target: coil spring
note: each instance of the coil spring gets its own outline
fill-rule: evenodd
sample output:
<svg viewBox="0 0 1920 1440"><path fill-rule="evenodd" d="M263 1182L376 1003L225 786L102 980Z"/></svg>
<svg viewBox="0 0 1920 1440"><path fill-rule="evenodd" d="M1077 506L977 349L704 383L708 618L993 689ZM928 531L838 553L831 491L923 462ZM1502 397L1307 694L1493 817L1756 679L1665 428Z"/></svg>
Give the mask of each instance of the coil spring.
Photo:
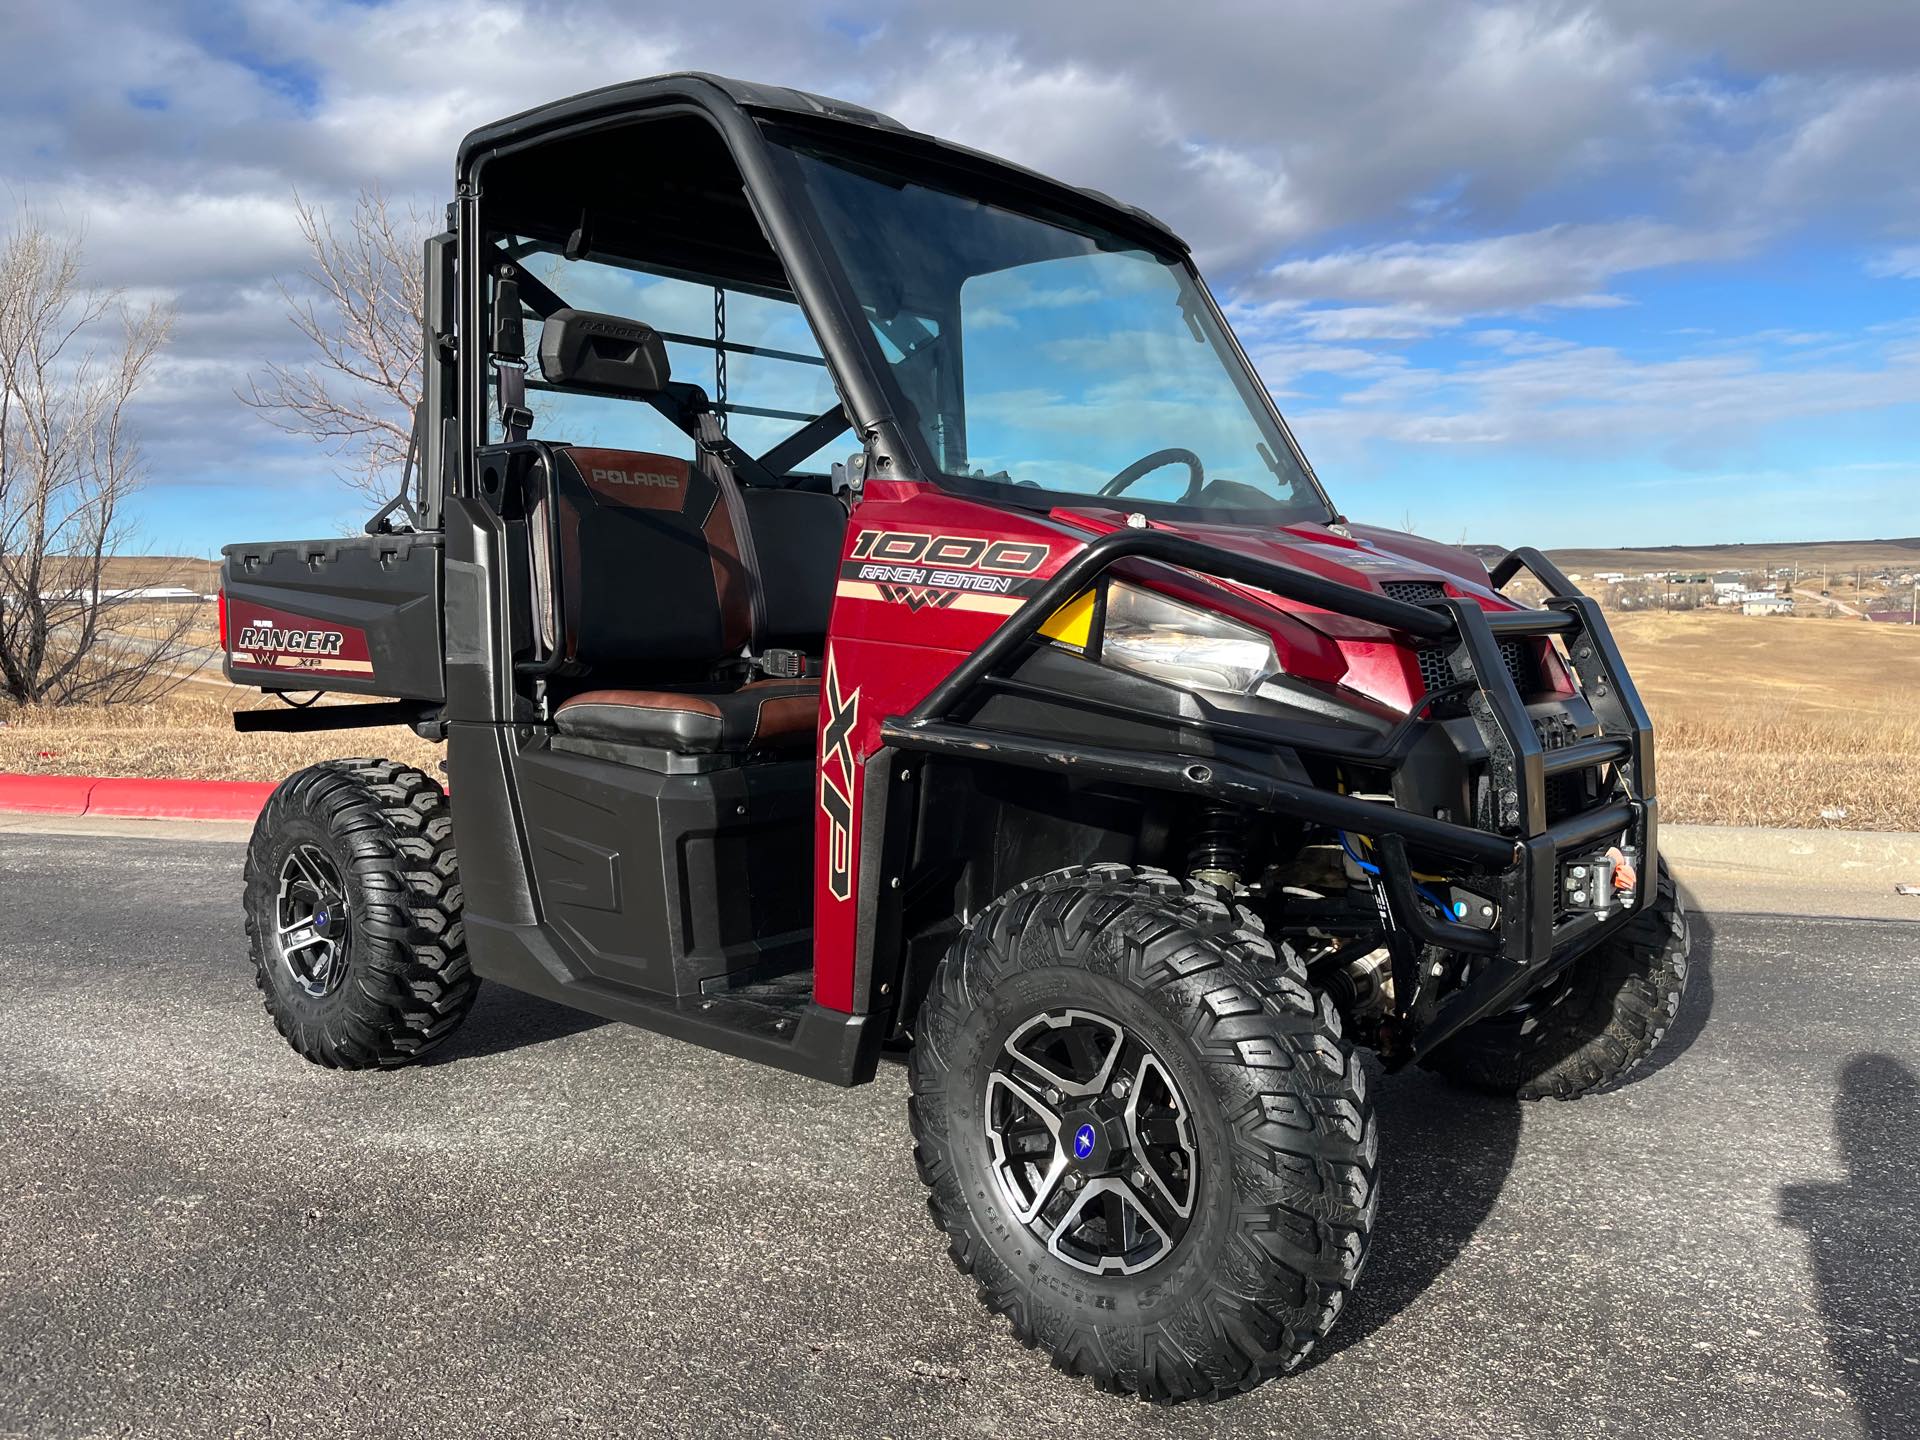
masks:
<svg viewBox="0 0 1920 1440"><path fill-rule="evenodd" d="M1243 818L1230 807L1212 804L1203 810L1194 830L1188 853L1188 871L1195 878L1231 885L1239 881L1245 862Z"/></svg>

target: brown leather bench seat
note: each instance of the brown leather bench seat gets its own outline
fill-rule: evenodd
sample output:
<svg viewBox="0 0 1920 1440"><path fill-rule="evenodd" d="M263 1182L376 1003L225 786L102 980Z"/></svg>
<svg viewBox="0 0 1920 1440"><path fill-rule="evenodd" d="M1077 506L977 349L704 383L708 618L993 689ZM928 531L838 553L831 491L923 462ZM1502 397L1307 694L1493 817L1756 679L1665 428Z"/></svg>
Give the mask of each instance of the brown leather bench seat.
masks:
<svg viewBox="0 0 1920 1440"><path fill-rule="evenodd" d="M560 734L649 746L685 755L807 746L814 735L820 684L818 679L782 680L768 678L733 688L722 685L693 685L662 689L597 689L575 695L556 708L552 722Z"/></svg>
<svg viewBox="0 0 1920 1440"><path fill-rule="evenodd" d="M537 614L550 618L547 643L586 688L559 703L551 719L559 735L649 747L687 755L807 749L815 732L820 679L764 679L743 684L686 680L703 666L739 668L746 657L778 648L817 660L824 649L846 521L845 507L832 495L775 488L743 490L722 459L709 449L692 461L665 454L566 446L556 448L555 488L560 559Z"/></svg>

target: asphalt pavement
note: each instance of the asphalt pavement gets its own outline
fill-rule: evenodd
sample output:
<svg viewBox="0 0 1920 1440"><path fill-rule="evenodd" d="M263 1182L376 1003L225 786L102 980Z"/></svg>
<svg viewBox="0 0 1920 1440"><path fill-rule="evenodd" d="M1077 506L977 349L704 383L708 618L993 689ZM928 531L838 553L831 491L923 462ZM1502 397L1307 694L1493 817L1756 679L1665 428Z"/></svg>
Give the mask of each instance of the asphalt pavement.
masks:
<svg viewBox="0 0 1920 1440"><path fill-rule="evenodd" d="M310 1067L282 1044L258 1006L240 932L237 843L0 832L0 1436L924 1436L1903 1437L1920 1434L1920 1040L1920 924L1715 914L1696 923L1696 984L1657 1069L1619 1093L1563 1106L1487 1101L1420 1073L1379 1080L1385 1190L1368 1272L1329 1340L1306 1371L1225 1405L1156 1410L1060 1376L979 1309L927 1221L909 1156L902 1071L844 1093L488 987L463 1033L430 1065L385 1075L342 1075Z"/></svg>

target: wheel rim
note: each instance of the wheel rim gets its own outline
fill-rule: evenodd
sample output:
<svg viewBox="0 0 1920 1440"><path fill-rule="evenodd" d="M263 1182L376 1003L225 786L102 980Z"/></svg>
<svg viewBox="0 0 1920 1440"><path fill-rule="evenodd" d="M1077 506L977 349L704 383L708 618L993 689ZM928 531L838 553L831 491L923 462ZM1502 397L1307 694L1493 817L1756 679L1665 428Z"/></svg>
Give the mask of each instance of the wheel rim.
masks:
<svg viewBox="0 0 1920 1440"><path fill-rule="evenodd" d="M281 866L276 904L276 942L286 971L307 995L320 999L338 989L346 974L350 945L350 913L339 871L325 852L313 844L296 845Z"/></svg>
<svg viewBox="0 0 1920 1440"><path fill-rule="evenodd" d="M1177 1246L1193 1213L1199 1176L1190 1111L1166 1067L1146 1044L1116 1021L1089 1010L1068 1008L1039 1013L1009 1034L988 1080L983 1118L995 1177L1016 1216L1056 1260L1092 1274L1134 1274L1158 1264Z"/></svg>

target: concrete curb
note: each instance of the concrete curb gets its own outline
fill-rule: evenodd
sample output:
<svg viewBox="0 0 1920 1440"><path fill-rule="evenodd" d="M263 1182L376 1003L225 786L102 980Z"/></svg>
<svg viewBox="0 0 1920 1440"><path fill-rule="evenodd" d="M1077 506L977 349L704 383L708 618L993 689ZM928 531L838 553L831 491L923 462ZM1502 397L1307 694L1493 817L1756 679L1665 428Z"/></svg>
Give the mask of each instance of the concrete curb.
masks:
<svg viewBox="0 0 1920 1440"><path fill-rule="evenodd" d="M1920 833L1666 825L1660 828L1660 849L1695 910L1920 920L1920 897L1899 895L1896 885L1920 885Z"/></svg>
<svg viewBox="0 0 1920 1440"><path fill-rule="evenodd" d="M261 782L10 774L0 774L0 811L67 817L93 816L156 819L248 821L255 819L276 786Z"/></svg>

